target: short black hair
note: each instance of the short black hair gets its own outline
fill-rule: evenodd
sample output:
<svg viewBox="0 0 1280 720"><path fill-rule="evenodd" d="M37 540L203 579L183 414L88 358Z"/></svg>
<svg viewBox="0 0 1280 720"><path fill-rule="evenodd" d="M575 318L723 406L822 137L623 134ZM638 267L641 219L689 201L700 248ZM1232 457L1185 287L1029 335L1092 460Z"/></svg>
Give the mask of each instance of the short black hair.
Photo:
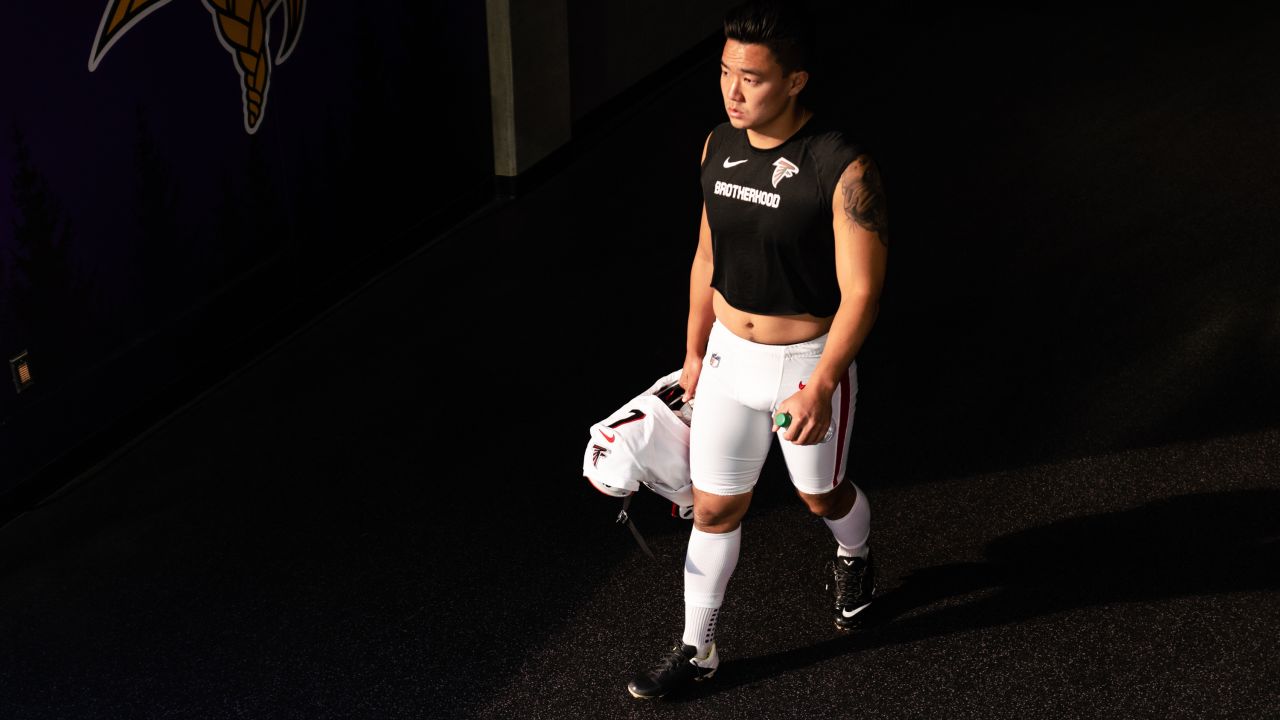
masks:
<svg viewBox="0 0 1280 720"><path fill-rule="evenodd" d="M815 31L808 13L794 2L780 2L776 0L748 0L731 8L725 16L724 25L725 38L748 44L759 44L768 47L785 74L798 70L809 70L813 59L812 55L815 43Z"/></svg>

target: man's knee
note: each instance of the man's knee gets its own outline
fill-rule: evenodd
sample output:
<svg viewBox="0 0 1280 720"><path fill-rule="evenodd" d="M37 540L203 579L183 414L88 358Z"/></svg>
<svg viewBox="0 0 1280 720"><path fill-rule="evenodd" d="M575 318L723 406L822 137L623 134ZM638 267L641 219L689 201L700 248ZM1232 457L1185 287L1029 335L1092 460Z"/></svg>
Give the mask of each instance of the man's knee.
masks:
<svg viewBox="0 0 1280 720"><path fill-rule="evenodd" d="M740 518L726 508L711 508L701 507L695 504L694 509L694 522L697 527L704 530L725 527L725 531L732 530L733 521Z"/></svg>
<svg viewBox="0 0 1280 720"><path fill-rule="evenodd" d="M847 514L858 497L851 483L841 483L829 492L820 494L812 494L796 491L814 515L829 519L837 519Z"/></svg>
<svg viewBox="0 0 1280 720"><path fill-rule="evenodd" d="M739 524L749 504L750 493L732 496L721 496L698 492L695 488L694 503L694 524L698 529L709 532L730 532Z"/></svg>

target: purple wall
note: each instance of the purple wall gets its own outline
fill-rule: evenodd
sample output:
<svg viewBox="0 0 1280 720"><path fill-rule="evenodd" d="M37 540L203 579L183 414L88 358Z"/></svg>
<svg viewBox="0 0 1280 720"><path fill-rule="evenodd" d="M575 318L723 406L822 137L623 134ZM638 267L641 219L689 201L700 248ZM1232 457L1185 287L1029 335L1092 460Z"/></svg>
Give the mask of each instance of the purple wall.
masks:
<svg viewBox="0 0 1280 720"><path fill-rule="evenodd" d="M0 354L5 361L28 350L36 384L19 394L7 378L0 386L0 496L189 375L195 358L207 358L279 315L336 299L364 270L412 250L433 220L476 204L490 189L492 166L483 3L419 3L385 0L349 5L280 1L260 25L273 60L282 45L291 10L298 38L288 58L270 65L264 102L252 128L246 119L246 83L258 112L259 53L236 51L238 19L218 19L206 1L155 2L132 26L124 22L90 71L95 38L111 26L110 1L66 7L38 3L0 10L0 63L4 101L0 106Z"/></svg>

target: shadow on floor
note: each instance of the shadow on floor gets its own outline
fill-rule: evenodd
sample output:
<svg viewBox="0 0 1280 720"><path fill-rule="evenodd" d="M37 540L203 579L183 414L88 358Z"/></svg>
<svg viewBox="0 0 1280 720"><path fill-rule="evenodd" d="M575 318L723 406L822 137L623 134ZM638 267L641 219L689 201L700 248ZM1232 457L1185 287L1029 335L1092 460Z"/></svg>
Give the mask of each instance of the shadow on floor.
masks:
<svg viewBox="0 0 1280 720"><path fill-rule="evenodd" d="M724 663L715 683L693 688L685 698L710 695L828 661L842 655L988 627L1014 624L1064 611L1121 602L1158 600L1197 595L1280 589L1280 491L1268 489L1186 495L1146 504L1129 510L1066 519L999 538L987 547L988 562L945 565L913 571L899 586L884 593L867 612L863 630L818 644ZM969 602L962 599L976 592L982 596Z"/></svg>

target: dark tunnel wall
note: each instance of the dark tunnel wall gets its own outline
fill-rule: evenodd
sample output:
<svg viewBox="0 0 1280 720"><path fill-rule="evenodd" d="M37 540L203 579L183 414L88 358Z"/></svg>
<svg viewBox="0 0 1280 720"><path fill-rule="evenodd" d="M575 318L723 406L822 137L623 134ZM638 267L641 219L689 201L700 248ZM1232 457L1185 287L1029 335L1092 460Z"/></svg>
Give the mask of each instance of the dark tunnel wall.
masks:
<svg viewBox="0 0 1280 720"><path fill-rule="evenodd" d="M862 6L837 11L827 26L829 55L824 97L869 141L883 168L890 208L891 258L882 314L859 362L864 382L855 448L888 478L934 477L1269 428L1280 420L1280 225L1280 150L1273 129L1280 114L1280 96L1273 81L1280 63L1272 38L1277 23L1247 10L1202 13L1170 10L953 8L927 13Z"/></svg>
<svg viewBox="0 0 1280 720"><path fill-rule="evenodd" d="M596 0L568 0L567 7L572 72L571 116L575 124L627 89L661 68L664 64L721 29L724 12L734 4L734 0L704 0L700 3L677 0L660 0L642 3L620 2L600 2Z"/></svg>
<svg viewBox="0 0 1280 720"><path fill-rule="evenodd" d="M0 61L5 101L0 106L0 352L6 362L26 352L33 384L19 394L8 380L0 387L0 496L56 458L167 393L178 397L247 358L234 356L248 337L270 337L332 302L386 262L420 243L433 225L488 200L493 182L483 3L465 2L402 3L388 0L346 5L268 2L266 17L223 15L200 2L117 3L104 1L69 8L37 3L0 10Z"/></svg>

